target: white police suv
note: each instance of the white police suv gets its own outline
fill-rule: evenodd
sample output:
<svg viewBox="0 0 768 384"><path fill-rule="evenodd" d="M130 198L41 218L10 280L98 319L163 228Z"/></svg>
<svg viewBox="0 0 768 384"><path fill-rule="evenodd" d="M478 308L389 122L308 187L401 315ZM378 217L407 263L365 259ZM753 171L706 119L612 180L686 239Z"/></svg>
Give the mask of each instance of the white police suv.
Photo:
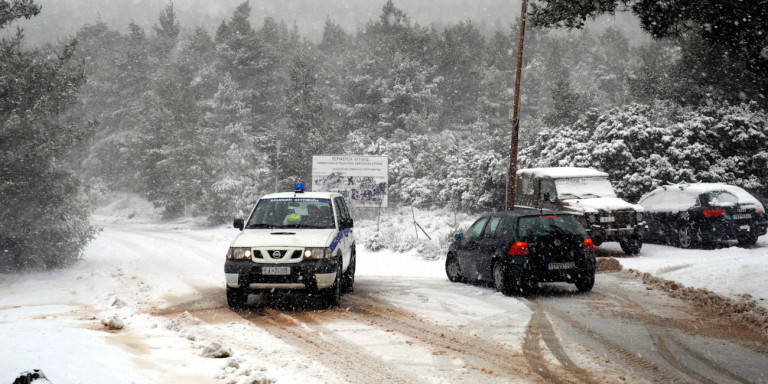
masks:
<svg viewBox="0 0 768 384"><path fill-rule="evenodd" d="M225 264L226 289L228 305L233 308L243 307L247 301L248 294L268 291L303 290L320 298L326 306L339 306L340 294L353 291L355 267L355 249L352 219L342 194L328 192L304 192L304 184L297 183L294 192L268 194L260 198L247 220L234 219L234 227L242 231L230 245Z"/></svg>

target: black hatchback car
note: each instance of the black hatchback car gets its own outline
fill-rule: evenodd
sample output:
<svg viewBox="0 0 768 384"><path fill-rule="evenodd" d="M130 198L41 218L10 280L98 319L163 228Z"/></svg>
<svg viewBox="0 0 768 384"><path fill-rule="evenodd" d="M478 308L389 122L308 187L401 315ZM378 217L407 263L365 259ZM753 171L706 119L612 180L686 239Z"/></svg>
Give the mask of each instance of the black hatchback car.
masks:
<svg viewBox="0 0 768 384"><path fill-rule="evenodd" d="M643 196L638 202L645 210L645 219L649 229L645 234L645 239L672 243L683 248L701 246L724 240L737 240L740 246L751 246L755 244L759 236L766 234L768 222L763 206L757 199L742 188L724 183L694 183L663 186Z"/></svg>
<svg viewBox="0 0 768 384"><path fill-rule="evenodd" d="M484 215L471 225L465 234L457 234L448 251L446 262L446 272L449 280L455 282L476 281L493 283L497 290L507 295L515 293L530 294L539 282L563 282L574 283L579 291L586 292L593 288L596 268L596 261L593 244L575 215L563 212L524 208L517 208L512 211L497 212Z"/></svg>

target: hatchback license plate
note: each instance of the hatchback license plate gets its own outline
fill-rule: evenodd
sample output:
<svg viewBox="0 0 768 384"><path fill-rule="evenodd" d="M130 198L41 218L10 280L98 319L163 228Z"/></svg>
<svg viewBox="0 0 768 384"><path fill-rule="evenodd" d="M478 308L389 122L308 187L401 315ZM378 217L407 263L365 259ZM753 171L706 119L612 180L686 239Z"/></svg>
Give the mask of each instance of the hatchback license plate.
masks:
<svg viewBox="0 0 768 384"><path fill-rule="evenodd" d="M262 267L262 274L265 275L289 275L290 273L290 267L288 266L271 266L267 267Z"/></svg>
<svg viewBox="0 0 768 384"><path fill-rule="evenodd" d="M751 219L752 217L752 215L747 213L748 214L734 214L733 217L734 220L747 219Z"/></svg>
<svg viewBox="0 0 768 384"><path fill-rule="evenodd" d="M547 264L548 270L557 270L572 269L576 266L574 262L564 262L562 263L551 263Z"/></svg>

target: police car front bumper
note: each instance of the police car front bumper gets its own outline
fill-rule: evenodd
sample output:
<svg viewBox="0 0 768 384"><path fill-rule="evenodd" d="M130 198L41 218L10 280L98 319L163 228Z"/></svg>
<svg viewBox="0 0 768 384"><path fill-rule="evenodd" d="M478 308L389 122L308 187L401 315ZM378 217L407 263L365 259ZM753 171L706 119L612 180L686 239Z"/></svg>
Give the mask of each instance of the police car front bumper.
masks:
<svg viewBox="0 0 768 384"><path fill-rule="evenodd" d="M226 260L225 265L225 275L227 286L234 288L247 288L253 290L319 290L332 287L335 281L338 268L339 258L319 260L306 260L296 263L257 263L246 260Z"/></svg>

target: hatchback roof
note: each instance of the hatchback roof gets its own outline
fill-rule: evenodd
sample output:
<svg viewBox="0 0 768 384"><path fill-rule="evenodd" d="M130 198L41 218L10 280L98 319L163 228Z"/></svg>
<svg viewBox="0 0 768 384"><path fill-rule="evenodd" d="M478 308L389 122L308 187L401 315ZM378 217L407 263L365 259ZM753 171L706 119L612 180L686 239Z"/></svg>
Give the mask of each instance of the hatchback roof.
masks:
<svg viewBox="0 0 768 384"><path fill-rule="evenodd" d="M544 215L554 215L563 214L574 215L570 212L560 211L556 211L548 209L541 209L529 207L516 206L513 211L501 211L490 213L487 215L498 214L505 216L521 216Z"/></svg>

